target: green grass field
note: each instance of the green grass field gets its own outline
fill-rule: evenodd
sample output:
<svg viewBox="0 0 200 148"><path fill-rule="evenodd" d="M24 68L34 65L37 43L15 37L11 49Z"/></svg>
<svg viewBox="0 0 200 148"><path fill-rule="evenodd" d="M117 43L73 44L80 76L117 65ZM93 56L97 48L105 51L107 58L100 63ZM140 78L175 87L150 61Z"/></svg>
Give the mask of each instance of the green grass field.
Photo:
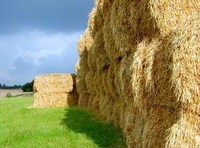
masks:
<svg viewBox="0 0 200 148"><path fill-rule="evenodd" d="M0 99L0 148L121 148L125 147L122 132L111 124L104 123L97 120L91 113L87 112L75 107L65 108L36 109L28 109L27 107L31 105L33 101L33 97L18 97L14 98L10 98Z"/></svg>

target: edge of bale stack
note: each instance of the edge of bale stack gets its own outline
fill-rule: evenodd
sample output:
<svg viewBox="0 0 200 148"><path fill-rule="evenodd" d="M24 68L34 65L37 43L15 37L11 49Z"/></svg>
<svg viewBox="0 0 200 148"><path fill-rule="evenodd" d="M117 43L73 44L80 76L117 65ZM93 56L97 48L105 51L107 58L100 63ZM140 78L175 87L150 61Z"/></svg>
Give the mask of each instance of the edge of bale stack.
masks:
<svg viewBox="0 0 200 148"><path fill-rule="evenodd" d="M127 147L153 147L158 148L162 147L171 148L189 147L196 148L200 147L200 62L199 58L200 54L200 2L196 0L169 1L167 0L144 0L140 1L134 0L130 1L118 0L96 0L96 4L90 15L87 28L79 43L79 51L80 59L77 68L77 90L80 96L79 105L92 110L96 113L102 115L105 119L114 123L122 128L126 139Z"/></svg>

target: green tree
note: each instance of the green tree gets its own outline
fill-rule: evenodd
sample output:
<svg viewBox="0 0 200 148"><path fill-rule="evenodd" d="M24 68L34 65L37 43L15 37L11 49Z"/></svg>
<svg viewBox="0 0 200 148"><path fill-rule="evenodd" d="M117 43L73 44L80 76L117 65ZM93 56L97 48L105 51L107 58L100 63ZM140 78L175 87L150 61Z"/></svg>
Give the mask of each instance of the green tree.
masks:
<svg viewBox="0 0 200 148"><path fill-rule="evenodd" d="M22 86L23 93L24 92L32 92L33 90L33 85L34 81L30 82L28 82Z"/></svg>

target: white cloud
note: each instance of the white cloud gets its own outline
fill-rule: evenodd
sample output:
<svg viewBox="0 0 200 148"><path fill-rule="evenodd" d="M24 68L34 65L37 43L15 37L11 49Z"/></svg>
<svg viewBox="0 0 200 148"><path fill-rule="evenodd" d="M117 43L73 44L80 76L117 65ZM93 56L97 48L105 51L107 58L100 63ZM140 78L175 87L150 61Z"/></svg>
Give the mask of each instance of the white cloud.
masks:
<svg viewBox="0 0 200 148"><path fill-rule="evenodd" d="M78 58L76 46L78 40L81 32L75 32L70 34L62 33L48 33L37 30L32 31L26 31L8 35L0 35L0 60L1 58L0 67L0 83L5 83L10 85L15 84L23 83L32 79L35 75L46 72L74 72L74 66ZM68 68L67 65L71 65ZM70 64L66 64L69 62Z"/></svg>

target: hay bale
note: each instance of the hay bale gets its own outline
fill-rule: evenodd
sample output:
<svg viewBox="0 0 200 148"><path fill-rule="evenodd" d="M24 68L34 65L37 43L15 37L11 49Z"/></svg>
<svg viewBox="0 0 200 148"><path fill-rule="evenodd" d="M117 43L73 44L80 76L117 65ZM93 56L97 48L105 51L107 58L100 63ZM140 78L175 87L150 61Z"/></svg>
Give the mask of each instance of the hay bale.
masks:
<svg viewBox="0 0 200 148"><path fill-rule="evenodd" d="M36 108L55 107L61 107L69 105L76 105L78 102L78 96L76 91L76 87L75 83L76 79L76 75L72 74L44 74L46 75L41 75L36 77L34 80L34 103L32 107Z"/></svg>
<svg viewBox="0 0 200 148"><path fill-rule="evenodd" d="M38 92L55 91L53 90L59 91L72 92L73 90L73 84L74 86L73 78L71 74L45 74L47 75L43 75L37 76L34 80L34 92Z"/></svg>
<svg viewBox="0 0 200 148"><path fill-rule="evenodd" d="M87 108L88 106L89 99L90 93L86 92L82 92L79 96L79 98L78 102L79 106L84 107L82 108Z"/></svg>
<svg viewBox="0 0 200 148"><path fill-rule="evenodd" d="M190 147L195 148L199 147L200 143L199 137L200 133L200 76L200 62L199 58L200 52L200 2L193 0L172 1L162 0L143 0L139 1L135 0L130 1L118 0L96 0L96 4L91 14L85 34L81 39L79 45L80 62L77 71L78 78L77 81L78 93L82 96L88 96L79 100L79 104L89 108L99 115L103 116L105 120L113 122L122 128L126 139L127 147L171 147Z"/></svg>

